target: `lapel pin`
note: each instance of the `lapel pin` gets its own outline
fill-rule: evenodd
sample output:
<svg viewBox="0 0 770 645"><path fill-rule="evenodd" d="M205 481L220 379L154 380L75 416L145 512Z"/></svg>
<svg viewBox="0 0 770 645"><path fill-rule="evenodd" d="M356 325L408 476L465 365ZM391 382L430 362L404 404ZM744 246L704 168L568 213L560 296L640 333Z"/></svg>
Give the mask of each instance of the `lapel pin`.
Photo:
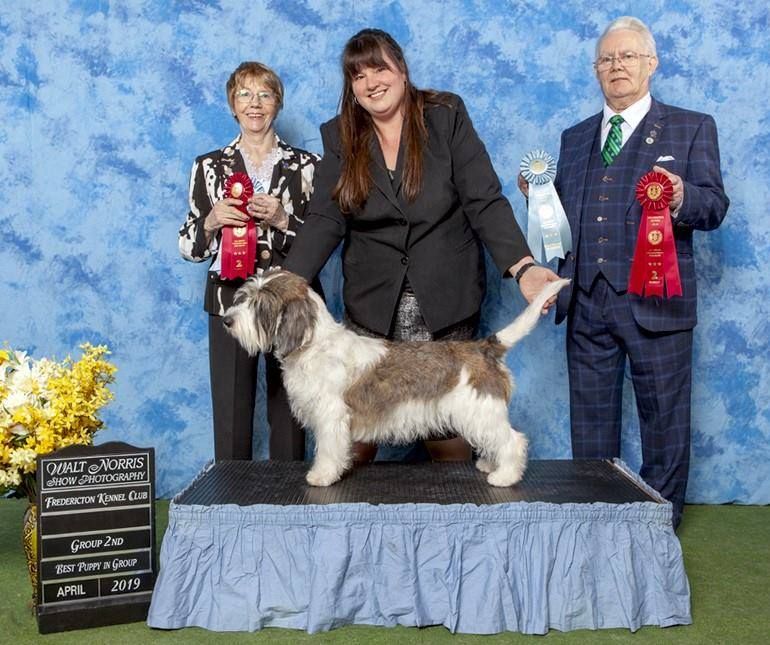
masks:
<svg viewBox="0 0 770 645"><path fill-rule="evenodd" d="M655 129L649 131L648 137L645 139L645 143L649 145L653 144L658 133L659 132Z"/></svg>

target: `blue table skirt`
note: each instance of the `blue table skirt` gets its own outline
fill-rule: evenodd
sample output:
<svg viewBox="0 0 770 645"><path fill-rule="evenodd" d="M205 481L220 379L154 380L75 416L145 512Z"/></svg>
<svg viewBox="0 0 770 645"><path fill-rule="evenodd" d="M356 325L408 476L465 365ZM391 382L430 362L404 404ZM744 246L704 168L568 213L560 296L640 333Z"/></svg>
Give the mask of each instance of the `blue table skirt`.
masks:
<svg viewBox="0 0 770 645"><path fill-rule="evenodd" d="M452 632L486 634L507 631L542 634L553 628L562 631L619 627L636 630L645 625L666 626L691 623L689 584L684 570L681 546L672 529L670 504L647 502L624 504L559 504L523 502L482 506L471 505L403 504L394 505L342 504L303 506L172 505L161 551L161 566L148 618L150 627L169 629L197 626L216 631L252 631L267 627L283 627L318 632L348 624L424 626L443 625Z"/></svg>

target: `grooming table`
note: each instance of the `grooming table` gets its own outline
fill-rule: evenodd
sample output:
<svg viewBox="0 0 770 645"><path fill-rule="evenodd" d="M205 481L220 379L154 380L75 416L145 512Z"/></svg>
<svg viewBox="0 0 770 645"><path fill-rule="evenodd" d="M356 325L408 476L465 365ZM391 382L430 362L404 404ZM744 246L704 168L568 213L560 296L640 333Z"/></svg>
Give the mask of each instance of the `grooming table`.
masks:
<svg viewBox="0 0 770 645"><path fill-rule="evenodd" d="M224 461L210 465L172 501L160 558L161 566L148 617L150 627L169 629L197 626L216 631L253 631L269 626L317 632L348 624L425 626L443 625L453 632L486 634L507 631L542 634L548 631L624 627L634 631L645 625L690 624L690 592L680 545L672 527L671 506L619 461L532 460L518 486L494 489L471 463L374 464L357 468L329 488L313 488L303 481L309 463Z"/></svg>

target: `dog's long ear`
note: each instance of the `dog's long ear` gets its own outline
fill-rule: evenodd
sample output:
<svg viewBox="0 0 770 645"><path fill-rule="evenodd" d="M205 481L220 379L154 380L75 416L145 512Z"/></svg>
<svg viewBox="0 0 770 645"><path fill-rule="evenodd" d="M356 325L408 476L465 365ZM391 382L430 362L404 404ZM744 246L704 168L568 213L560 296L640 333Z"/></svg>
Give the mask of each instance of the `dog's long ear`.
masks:
<svg viewBox="0 0 770 645"><path fill-rule="evenodd" d="M303 345L311 340L316 321L316 305L306 293L305 297L292 297L286 304L281 314L279 325L274 337L273 352L279 357L284 357L298 349Z"/></svg>
<svg viewBox="0 0 770 645"><path fill-rule="evenodd" d="M277 328L281 317L280 302L274 295L266 291L258 292L254 300L253 312L254 320L254 328L256 332L256 338L259 349L258 351L269 352L275 343Z"/></svg>

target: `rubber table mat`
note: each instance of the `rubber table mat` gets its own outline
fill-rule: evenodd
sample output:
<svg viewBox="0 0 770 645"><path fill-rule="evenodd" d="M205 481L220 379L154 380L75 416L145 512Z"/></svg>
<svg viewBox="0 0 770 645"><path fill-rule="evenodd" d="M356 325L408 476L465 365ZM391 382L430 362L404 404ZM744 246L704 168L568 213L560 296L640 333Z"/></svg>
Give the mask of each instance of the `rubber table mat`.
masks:
<svg viewBox="0 0 770 645"><path fill-rule="evenodd" d="M303 479L311 464L298 462L244 461L224 461L215 463L174 499L176 503L205 505L224 504L249 505L258 504L291 505L356 503L383 504L425 503L430 504L495 504L515 502L580 503L602 502L619 504L633 502L659 502L638 486L616 464L603 460L531 460L522 481L514 487L498 488L488 485L484 475L468 462L421 463L417 464L378 463L357 467L346 474L340 482L325 488L309 486Z"/></svg>

